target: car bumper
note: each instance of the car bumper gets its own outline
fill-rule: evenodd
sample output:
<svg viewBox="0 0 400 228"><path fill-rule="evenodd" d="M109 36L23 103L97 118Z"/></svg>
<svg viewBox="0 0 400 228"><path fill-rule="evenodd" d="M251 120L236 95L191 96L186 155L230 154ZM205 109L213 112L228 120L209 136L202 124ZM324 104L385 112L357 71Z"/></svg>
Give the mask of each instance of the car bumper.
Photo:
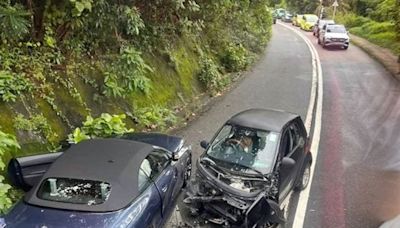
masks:
<svg viewBox="0 0 400 228"><path fill-rule="evenodd" d="M325 41L325 46L346 46L344 47L349 46L349 42L345 41L346 42L334 41Z"/></svg>

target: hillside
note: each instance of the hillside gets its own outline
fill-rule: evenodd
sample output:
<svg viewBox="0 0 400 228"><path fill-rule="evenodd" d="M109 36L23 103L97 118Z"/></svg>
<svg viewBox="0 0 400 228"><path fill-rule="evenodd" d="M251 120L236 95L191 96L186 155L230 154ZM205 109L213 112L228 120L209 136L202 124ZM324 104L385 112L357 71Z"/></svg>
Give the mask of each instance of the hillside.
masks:
<svg viewBox="0 0 400 228"><path fill-rule="evenodd" d="M68 138L71 143L90 137L102 136L129 131L155 130L162 131L175 124L191 109L196 107L196 101L200 93L214 95L224 90L236 73L245 70L263 50L270 37L272 20L267 0L248 0L244 1L178 0L153 1L137 0L116 1L106 0L75 0L45 1L37 0L0 2L0 141L9 142L0 146L1 164L7 162L11 155L18 156L56 150L60 147L60 143ZM8 187L0 183L0 206L0 210L10 204L6 199Z"/></svg>

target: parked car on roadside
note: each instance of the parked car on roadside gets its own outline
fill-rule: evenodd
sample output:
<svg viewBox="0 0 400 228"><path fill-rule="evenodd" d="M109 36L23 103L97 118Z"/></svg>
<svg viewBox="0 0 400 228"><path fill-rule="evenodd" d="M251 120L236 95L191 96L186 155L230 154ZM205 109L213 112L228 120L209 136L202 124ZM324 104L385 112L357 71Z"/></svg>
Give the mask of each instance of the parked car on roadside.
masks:
<svg viewBox="0 0 400 228"><path fill-rule="evenodd" d="M299 27L303 19L303 15L299 14L295 15L292 19L292 25Z"/></svg>
<svg viewBox="0 0 400 228"><path fill-rule="evenodd" d="M8 167L8 173L13 185L28 191L22 200L14 206L10 212L2 218L7 227L162 227L175 208L175 202L183 187L189 179L191 170L191 148L185 147L183 138L159 134L126 134L118 138L87 140L72 146L64 152L44 154L12 159Z"/></svg>
<svg viewBox="0 0 400 228"><path fill-rule="evenodd" d="M301 20L300 25L301 29L305 30L306 31L312 31L313 28L315 24L318 20L318 16L317 16L313 14L304 14L302 18L304 20Z"/></svg>
<svg viewBox="0 0 400 228"><path fill-rule="evenodd" d="M313 28L313 35L317 37L319 37L320 30L322 29L325 24L335 24L334 20L324 19L319 19Z"/></svg>
<svg viewBox="0 0 400 228"><path fill-rule="evenodd" d="M312 160L312 156L309 150L310 142L302 120L298 115L282 111L262 109L251 109L236 114L226 122L210 142L202 141L201 146L206 149L197 162L195 180L189 183L184 201L193 217L193 221L197 224L211 223L226 227L264 227L285 222L284 213L280 206L292 190L301 190L307 187L310 177L310 168Z"/></svg>
<svg viewBox="0 0 400 228"><path fill-rule="evenodd" d="M290 12L286 11L284 15L281 19L282 21L288 23L292 22L292 18L293 16Z"/></svg>
<svg viewBox="0 0 400 228"><path fill-rule="evenodd" d="M318 40L318 44L321 44L324 48L330 46L337 46L341 47L345 49L348 49L350 40L350 38L346 29L344 25L335 24L335 25L326 24L320 32Z"/></svg>

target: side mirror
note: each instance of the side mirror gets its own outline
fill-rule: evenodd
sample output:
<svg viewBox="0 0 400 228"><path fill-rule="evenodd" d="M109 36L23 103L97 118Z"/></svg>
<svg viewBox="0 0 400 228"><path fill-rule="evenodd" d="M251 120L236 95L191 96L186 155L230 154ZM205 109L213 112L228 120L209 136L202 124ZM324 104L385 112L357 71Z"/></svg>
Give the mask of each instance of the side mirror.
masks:
<svg viewBox="0 0 400 228"><path fill-rule="evenodd" d="M180 159L186 152L186 151L191 150L191 146L187 146L189 147L184 147L177 152L173 153L172 158L173 161L176 161Z"/></svg>
<svg viewBox="0 0 400 228"><path fill-rule="evenodd" d="M203 139L200 143L200 146L205 149L207 149L209 145L209 142L208 142L204 140Z"/></svg>
<svg viewBox="0 0 400 228"><path fill-rule="evenodd" d="M282 164L285 168L286 167L290 168L294 166L296 162L295 161L295 160L289 157L284 157L282 160Z"/></svg>

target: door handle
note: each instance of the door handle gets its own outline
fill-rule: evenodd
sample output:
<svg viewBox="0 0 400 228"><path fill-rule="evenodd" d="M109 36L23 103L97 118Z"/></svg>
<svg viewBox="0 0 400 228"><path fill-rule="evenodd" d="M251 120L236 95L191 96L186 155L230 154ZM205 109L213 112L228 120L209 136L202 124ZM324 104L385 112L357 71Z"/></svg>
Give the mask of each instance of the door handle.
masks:
<svg viewBox="0 0 400 228"><path fill-rule="evenodd" d="M162 193L163 191L164 193L168 190L168 186L164 186L162 189Z"/></svg>

